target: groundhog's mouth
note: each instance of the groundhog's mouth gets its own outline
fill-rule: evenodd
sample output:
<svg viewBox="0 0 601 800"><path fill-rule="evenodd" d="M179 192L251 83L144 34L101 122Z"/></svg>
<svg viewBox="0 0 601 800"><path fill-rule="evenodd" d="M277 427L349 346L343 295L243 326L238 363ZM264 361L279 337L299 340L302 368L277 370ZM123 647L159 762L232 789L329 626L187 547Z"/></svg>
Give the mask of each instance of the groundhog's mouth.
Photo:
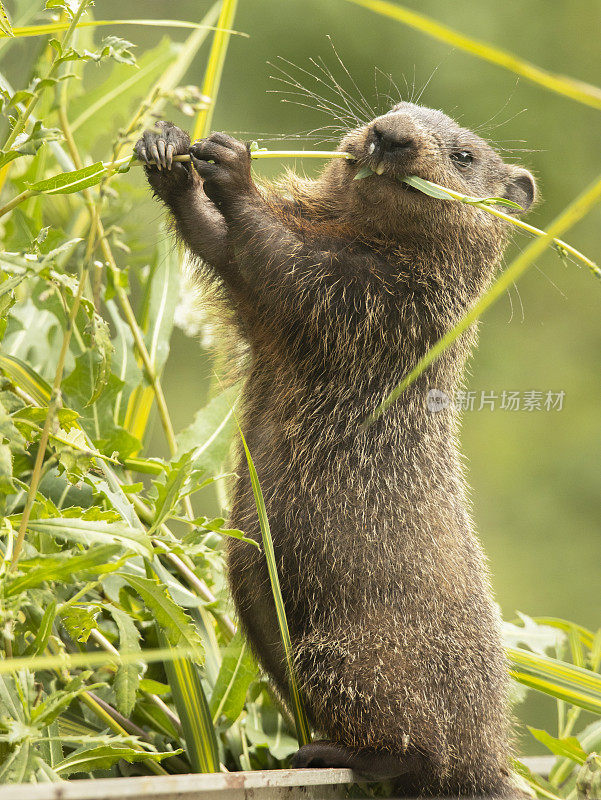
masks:
<svg viewBox="0 0 601 800"><path fill-rule="evenodd" d="M405 183L403 179L407 177L414 177L409 173L397 174L393 172L387 171L385 164L380 161L379 164L373 166L365 164L361 165L353 180L360 180L368 178L383 180L393 183L395 187L409 193L420 195L423 194L419 190Z"/></svg>

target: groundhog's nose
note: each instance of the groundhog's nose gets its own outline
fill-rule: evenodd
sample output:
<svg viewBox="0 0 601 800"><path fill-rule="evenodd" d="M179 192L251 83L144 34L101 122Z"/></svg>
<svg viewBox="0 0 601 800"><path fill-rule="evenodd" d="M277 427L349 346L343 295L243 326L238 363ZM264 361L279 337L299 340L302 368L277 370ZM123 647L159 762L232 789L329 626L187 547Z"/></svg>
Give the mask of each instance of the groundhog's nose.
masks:
<svg viewBox="0 0 601 800"><path fill-rule="evenodd" d="M381 118L373 124L372 130L374 149L380 156L388 153L392 155L407 155L417 150L418 140L417 132L409 119L400 119L401 115L392 114L388 117Z"/></svg>

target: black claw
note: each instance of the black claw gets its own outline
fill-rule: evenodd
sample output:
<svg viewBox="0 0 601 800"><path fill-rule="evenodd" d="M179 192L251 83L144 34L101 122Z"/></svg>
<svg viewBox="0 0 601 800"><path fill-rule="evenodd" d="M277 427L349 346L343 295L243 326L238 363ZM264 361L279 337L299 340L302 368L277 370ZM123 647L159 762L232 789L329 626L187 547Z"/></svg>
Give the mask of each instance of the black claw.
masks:
<svg viewBox="0 0 601 800"><path fill-rule="evenodd" d="M160 162L162 166L166 168L166 164L165 155L166 149L165 142L162 138L157 141L157 147L160 158Z"/></svg>
<svg viewBox="0 0 601 800"><path fill-rule="evenodd" d="M161 170L161 164L156 142L152 142L149 146L150 154L152 158L155 162L158 169Z"/></svg>
<svg viewBox="0 0 601 800"><path fill-rule="evenodd" d="M168 144L166 150L166 163L167 169L171 169L173 161L173 156L175 148L172 144Z"/></svg>

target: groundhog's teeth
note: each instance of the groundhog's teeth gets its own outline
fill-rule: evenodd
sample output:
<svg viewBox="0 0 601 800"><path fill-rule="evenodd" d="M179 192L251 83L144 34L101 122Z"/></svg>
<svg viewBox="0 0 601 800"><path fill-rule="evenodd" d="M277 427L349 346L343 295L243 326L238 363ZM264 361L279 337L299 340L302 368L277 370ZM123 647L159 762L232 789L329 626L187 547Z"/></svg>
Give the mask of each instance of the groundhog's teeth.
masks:
<svg viewBox="0 0 601 800"><path fill-rule="evenodd" d="M376 166L375 170L376 174L381 175L383 174L385 166L383 162L381 162Z"/></svg>

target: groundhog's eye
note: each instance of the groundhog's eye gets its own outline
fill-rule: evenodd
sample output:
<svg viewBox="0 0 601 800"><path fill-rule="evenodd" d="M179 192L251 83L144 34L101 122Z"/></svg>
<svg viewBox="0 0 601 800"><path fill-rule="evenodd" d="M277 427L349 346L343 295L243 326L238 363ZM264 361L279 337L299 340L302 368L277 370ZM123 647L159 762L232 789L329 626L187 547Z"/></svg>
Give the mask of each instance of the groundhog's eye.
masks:
<svg viewBox="0 0 601 800"><path fill-rule="evenodd" d="M450 157L453 162L458 165L463 167L468 166L473 162L474 158L472 154L468 151L463 150L451 153Z"/></svg>

